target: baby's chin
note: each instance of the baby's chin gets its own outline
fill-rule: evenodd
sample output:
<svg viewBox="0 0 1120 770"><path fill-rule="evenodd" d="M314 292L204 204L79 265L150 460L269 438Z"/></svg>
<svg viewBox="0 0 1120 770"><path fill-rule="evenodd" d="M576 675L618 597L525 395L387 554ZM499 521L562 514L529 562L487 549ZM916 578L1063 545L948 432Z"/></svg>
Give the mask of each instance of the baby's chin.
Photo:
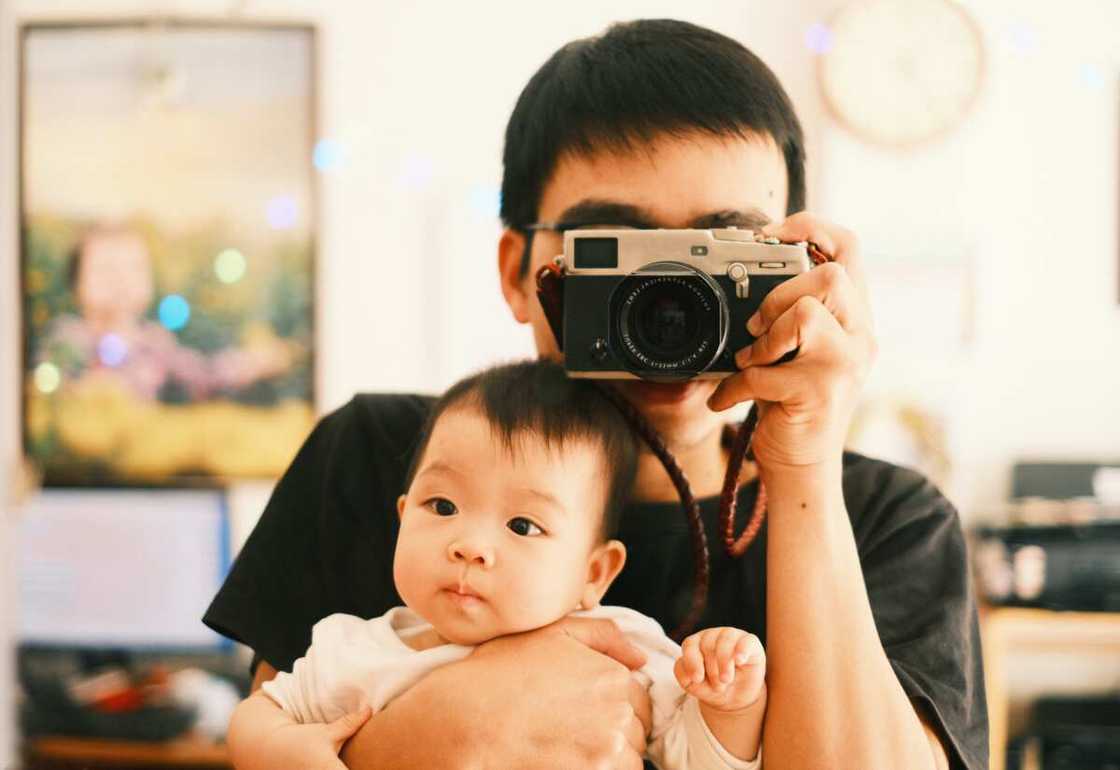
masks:
<svg viewBox="0 0 1120 770"><path fill-rule="evenodd" d="M432 624L436 633L448 643L466 646L477 646L501 637L532 631L547 625L551 622L525 622L518 624L496 626L492 623L482 622L473 622L467 619L456 619L452 621L442 618Z"/></svg>

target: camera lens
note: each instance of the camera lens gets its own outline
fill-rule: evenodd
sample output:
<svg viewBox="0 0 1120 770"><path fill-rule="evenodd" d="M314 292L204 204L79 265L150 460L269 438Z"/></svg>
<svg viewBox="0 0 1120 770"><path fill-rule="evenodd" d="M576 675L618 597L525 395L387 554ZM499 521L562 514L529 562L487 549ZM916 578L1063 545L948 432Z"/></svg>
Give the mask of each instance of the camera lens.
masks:
<svg viewBox="0 0 1120 770"><path fill-rule="evenodd" d="M642 347L661 358L679 357L695 339L699 330L700 304L687 286L675 283L659 286L657 291L645 291L637 299L632 310L634 317L632 326Z"/></svg>
<svg viewBox="0 0 1120 770"><path fill-rule="evenodd" d="M709 275L683 263L663 262L648 265L628 276L619 284L612 298L611 309L619 348L623 351L633 373L646 378L669 379L687 379L707 369L721 353L726 339L728 310L723 292Z"/></svg>

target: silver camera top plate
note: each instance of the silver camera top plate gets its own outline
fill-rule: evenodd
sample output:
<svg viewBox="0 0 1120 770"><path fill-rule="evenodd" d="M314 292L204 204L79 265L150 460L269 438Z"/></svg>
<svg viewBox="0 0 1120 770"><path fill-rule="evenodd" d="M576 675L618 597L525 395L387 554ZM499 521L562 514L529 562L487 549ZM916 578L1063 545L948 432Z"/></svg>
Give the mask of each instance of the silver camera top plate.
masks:
<svg viewBox="0 0 1120 770"><path fill-rule="evenodd" d="M563 263L566 272L570 274L604 275L633 273L654 262L680 262L712 275L728 275L737 282L753 275L793 275L808 271L812 267L805 243L785 244L752 231L732 228L698 229L602 229L570 230L565 233ZM594 266L587 264L598 260L580 260L577 256L577 241L591 239L604 243L615 240L615 258Z"/></svg>

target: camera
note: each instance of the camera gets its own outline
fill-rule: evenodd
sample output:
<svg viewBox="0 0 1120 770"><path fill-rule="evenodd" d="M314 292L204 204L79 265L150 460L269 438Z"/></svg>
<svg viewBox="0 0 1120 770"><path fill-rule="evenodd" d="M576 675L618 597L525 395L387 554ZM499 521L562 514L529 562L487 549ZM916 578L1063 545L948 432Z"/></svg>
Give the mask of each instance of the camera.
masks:
<svg viewBox="0 0 1120 770"><path fill-rule="evenodd" d="M564 272L562 334L566 368L570 376L606 379L629 378L668 382L697 378L720 379L736 371L734 353L754 341L745 324L774 286L812 267L806 244L785 244L752 231L733 228L707 229L654 229L568 230L564 236L564 254L557 259Z"/></svg>

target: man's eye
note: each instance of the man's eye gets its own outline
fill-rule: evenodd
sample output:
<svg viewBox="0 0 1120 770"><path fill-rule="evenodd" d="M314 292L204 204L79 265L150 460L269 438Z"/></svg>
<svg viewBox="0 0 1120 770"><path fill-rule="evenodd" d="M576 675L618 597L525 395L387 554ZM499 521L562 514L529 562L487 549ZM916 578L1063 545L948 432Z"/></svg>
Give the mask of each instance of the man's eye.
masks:
<svg viewBox="0 0 1120 770"><path fill-rule="evenodd" d="M451 516L458 512L454 503L445 498L434 498L425 504L434 511L438 516Z"/></svg>
<svg viewBox="0 0 1120 770"><path fill-rule="evenodd" d="M531 521L523 517L515 517L508 522L507 526L518 535L527 536L531 535L534 528L538 534L544 535L544 531L537 525Z"/></svg>

